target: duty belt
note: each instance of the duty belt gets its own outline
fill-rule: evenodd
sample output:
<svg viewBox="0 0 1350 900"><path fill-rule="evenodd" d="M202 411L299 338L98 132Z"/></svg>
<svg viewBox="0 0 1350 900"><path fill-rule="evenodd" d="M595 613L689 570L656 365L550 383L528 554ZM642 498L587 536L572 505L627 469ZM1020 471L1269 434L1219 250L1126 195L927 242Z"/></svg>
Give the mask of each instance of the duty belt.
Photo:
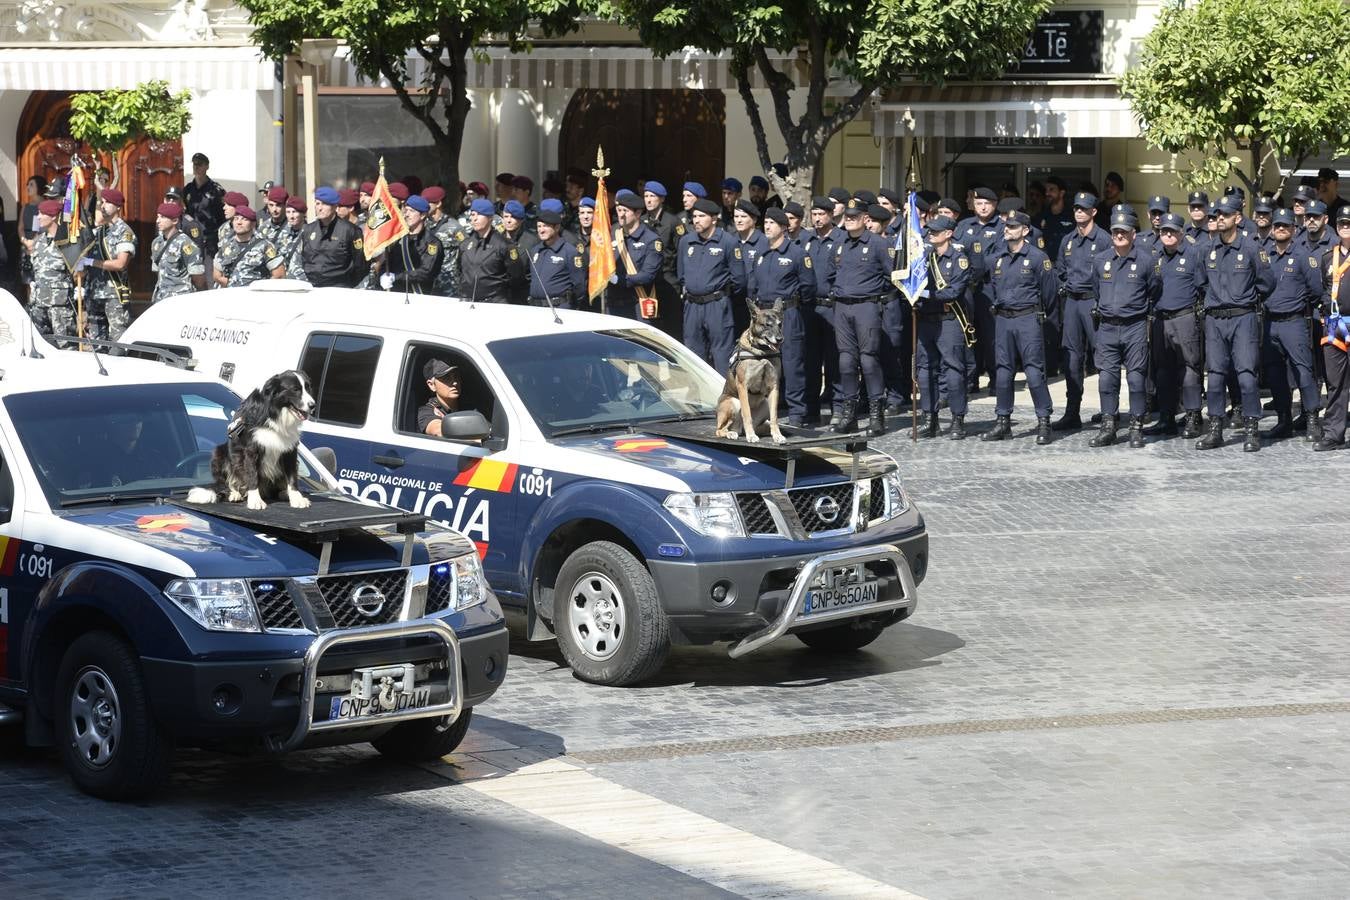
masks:
<svg viewBox="0 0 1350 900"><path fill-rule="evenodd" d="M1141 313L1136 315L1123 317L1109 316L1102 316L1100 320L1102 324L1118 326L1123 326L1142 321L1147 317L1147 313Z"/></svg>
<svg viewBox="0 0 1350 900"><path fill-rule="evenodd" d="M887 298L886 294L852 298L846 297L834 297L835 302L849 305L870 302L884 302Z"/></svg>
<svg viewBox="0 0 1350 900"><path fill-rule="evenodd" d="M756 305L760 307L767 308L772 307L774 303L781 302L784 310L798 307L803 301L797 296L789 297L775 297L766 299L762 297L756 299Z"/></svg>
<svg viewBox="0 0 1350 900"><path fill-rule="evenodd" d="M1290 312L1280 312L1282 313L1267 312L1266 317L1268 321L1284 321L1307 318L1310 314L1306 309Z"/></svg>
<svg viewBox="0 0 1350 900"><path fill-rule="evenodd" d="M938 322L949 320L955 320L957 317L955 312L951 303L944 303L941 312L928 312L918 314L919 321Z"/></svg>
<svg viewBox="0 0 1350 900"><path fill-rule="evenodd" d="M724 288L713 292L705 294L699 294L691 292L686 292L685 299L692 302L700 305L710 303L727 296L727 290Z"/></svg>
<svg viewBox="0 0 1350 900"><path fill-rule="evenodd" d="M1037 313L1037 307L1028 307L1009 309L1010 308L997 307L993 309L994 314L1003 318L1015 318L1030 315Z"/></svg>
<svg viewBox="0 0 1350 900"><path fill-rule="evenodd" d="M1232 307L1223 307L1206 310L1206 315L1211 318L1222 319L1226 319L1233 318L1252 313L1256 311L1257 307L1253 306Z"/></svg>
<svg viewBox="0 0 1350 900"><path fill-rule="evenodd" d="M1194 307L1184 307L1184 308L1173 310L1157 310L1158 315L1165 321L1172 320L1187 315L1194 315L1195 311Z"/></svg>
<svg viewBox="0 0 1350 900"><path fill-rule="evenodd" d="M1067 295L1069 299L1078 300L1093 300L1093 295L1089 292L1075 292L1069 291Z"/></svg>

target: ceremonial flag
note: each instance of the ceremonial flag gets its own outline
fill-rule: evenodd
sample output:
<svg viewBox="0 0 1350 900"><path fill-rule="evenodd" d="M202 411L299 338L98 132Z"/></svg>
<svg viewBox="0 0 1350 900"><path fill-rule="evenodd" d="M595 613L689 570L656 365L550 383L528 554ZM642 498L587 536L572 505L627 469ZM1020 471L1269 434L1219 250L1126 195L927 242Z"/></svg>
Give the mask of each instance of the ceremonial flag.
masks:
<svg viewBox="0 0 1350 900"><path fill-rule="evenodd" d="M588 299L593 302L603 291L617 271L609 210L609 204L604 177L608 170L597 169L598 185L595 198L596 206L590 241L590 265L588 275ZM598 153L598 164L603 166L603 156Z"/></svg>
<svg viewBox="0 0 1350 900"><path fill-rule="evenodd" d="M927 288L929 258L922 228L920 224L916 193L910 190L907 200L906 218L903 226L897 234L896 249L897 260L904 258L905 266L897 271L900 277L898 287L911 303L915 303L920 293Z"/></svg>
<svg viewBox="0 0 1350 900"><path fill-rule="evenodd" d="M79 240L82 227L81 218L81 213L85 199L84 195L86 184L85 175L83 167L78 161L73 159L64 197L62 218L69 223L68 232L68 243L75 243Z"/></svg>
<svg viewBox="0 0 1350 900"><path fill-rule="evenodd" d="M396 242L408 233L407 224L397 203L390 192L384 171L384 162L381 158L379 176L367 215L363 227L363 240L365 259L370 260L390 245Z"/></svg>

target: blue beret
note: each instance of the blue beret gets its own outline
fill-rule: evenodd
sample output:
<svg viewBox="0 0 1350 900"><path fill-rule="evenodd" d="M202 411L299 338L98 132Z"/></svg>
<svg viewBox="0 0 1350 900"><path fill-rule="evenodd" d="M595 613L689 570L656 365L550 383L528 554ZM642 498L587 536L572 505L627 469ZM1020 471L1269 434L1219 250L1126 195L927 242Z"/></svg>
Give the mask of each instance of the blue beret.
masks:
<svg viewBox="0 0 1350 900"><path fill-rule="evenodd" d="M555 198L549 198L541 201L538 208L540 212L546 212L562 214L564 210L562 202Z"/></svg>
<svg viewBox="0 0 1350 900"><path fill-rule="evenodd" d="M758 186L767 189L770 185L764 177L757 175L751 178L749 182L750 186Z"/></svg>
<svg viewBox="0 0 1350 900"><path fill-rule="evenodd" d="M486 198L479 198L474 200L470 206L470 211L477 214L488 216L493 216L496 211L492 201Z"/></svg>
<svg viewBox="0 0 1350 900"><path fill-rule="evenodd" d="M721 188L724 190L730 190L736 192L740 192L742 189L742 184L737 178L725 178L721 184Z"/></svg>
<svg viewBox="0 0 1350 900"><path fill-rule="evenodd" d="M339 194L337 190L328 186L324 186L317 189L314 193L315 200L329 205L337 205L339 201Z"/></svg>
<svg viewBox="0 0 1350 900"><path fill-rule="evenodd" d="M663 198L667 197L667 190L663 184L657 181L647 181L644 186L644 191L652 193Z"/></svg>
<svg viewBox="0 0 1350 900"><path fill-rule="evenodd" d="M579 203L579 207L593 209L596 207L596 202L594 198L590 197L583 197Z"/></svg>
<svg viewBox="0 0 1350 900"><path fill-rule="evenodd" d="M525 214L524 206L519 202L515 200L510 200L505 203L503 207L503 213L508 214L519 219L524 218Z"/></svg>
<svg viewBox="0 0 1350 900"><path fill-rule="evenodd" d="M405 205L423 214L427 214L430 209L430 203L420 195L412 195L405 201Z"/></svg>
<svg viewBox="0 0 1350 900"><path fill-rule="evenodd" d="M707 192L703 185L697 182L690 181L684 183L682 189L692 194L698 198L706 198Z"/></svg>

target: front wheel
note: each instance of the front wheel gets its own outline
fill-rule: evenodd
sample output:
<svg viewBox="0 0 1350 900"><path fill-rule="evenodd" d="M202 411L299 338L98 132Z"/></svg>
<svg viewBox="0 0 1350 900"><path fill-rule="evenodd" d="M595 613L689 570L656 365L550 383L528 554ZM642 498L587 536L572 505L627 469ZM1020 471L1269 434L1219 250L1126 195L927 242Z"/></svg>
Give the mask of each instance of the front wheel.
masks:
<svg viewBox="0 0 1350 900"><path fill-rule="evenodd" d="M808 647L819 652L840 653L856 651L874 642L884 630L885 626L879 625L845 623L831 627L796 633L796 637Z"/></svg>
<svg viewBox="0 0 1350 900"><path fill-rule="evenodd" d="M76 639L62 659L56 680L57 690L54 706L59 753L75 784L84 792L109 800L128 800L143 797L154 791L168 775L173 747L153 718L141 670L134 650L123 639L106 632L90 632Z"/></svg>
<svg viewBox="0 0 1350 900"><path fill-rule="evenodd" d="M407 762L426 762L435 760L455 751L467 733L472 717L472 708L464 708L457 719L447 724L443 717L417 720L393 727L389 732L370 742L382 754L392 759Z"/></svg>
<svg viewBox="0 0 1350 900"><path fill-rule="evenodd" d="M559 571L555 590L555 629L561 651L576 675L585 681L612 686L635 684L653 675L662 666L670 648L669 624L660 603L655 583L644 564L622 546L607 540L588 543L572 553Z"/></svg>

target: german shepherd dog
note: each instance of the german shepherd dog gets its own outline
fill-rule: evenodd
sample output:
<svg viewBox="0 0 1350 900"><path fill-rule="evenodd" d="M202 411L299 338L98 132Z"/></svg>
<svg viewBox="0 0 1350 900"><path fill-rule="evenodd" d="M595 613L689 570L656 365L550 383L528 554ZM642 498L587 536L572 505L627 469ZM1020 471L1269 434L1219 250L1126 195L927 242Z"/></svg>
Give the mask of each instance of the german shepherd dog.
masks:
<svg viewBox="0 0 1350 900"><path fill-rule="evenodd" d="M761 307L750 303L751 318L750 325L738 340L717 409L716 437L736 438L735 421L739 415L746 442L757 443L764 425L768 423L768 433L775 443L782 444L786 441L778 425L778 404L782 374L781 351L783 336L783 306L780 300L771 307Z"/></svg>
<svg viewBox="0 0 1350 900"><path fill-rule="evenodd" d="M293 508L307 508L311 502L298 491L298 448L301 428L315 408L308 377L302 372L293 370L274 375L242 401L227 429L227 441L214 448L211 467L214 484L209 488L194 488L186 499L192 503L213 503L223 497L231 503L246 500L249 510L266 509L266 501L285 497Z"/></svg>

